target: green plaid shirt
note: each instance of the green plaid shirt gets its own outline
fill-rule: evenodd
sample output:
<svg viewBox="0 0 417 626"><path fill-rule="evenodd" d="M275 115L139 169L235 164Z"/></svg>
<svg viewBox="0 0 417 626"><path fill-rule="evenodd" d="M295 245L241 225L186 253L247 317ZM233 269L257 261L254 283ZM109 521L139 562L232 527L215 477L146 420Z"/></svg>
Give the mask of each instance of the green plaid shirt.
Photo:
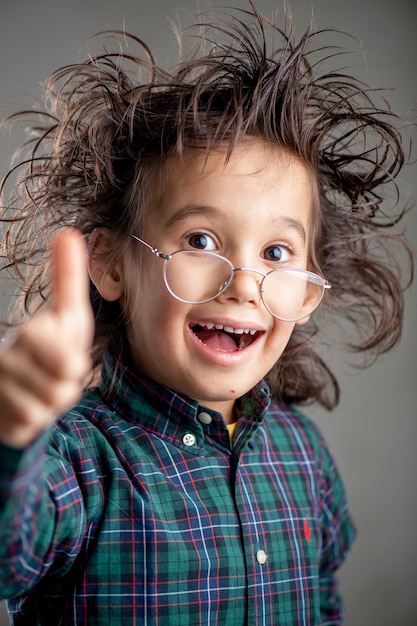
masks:
<svg viewBox="0 0 417 626"><path fill-rule="evenodd" d="M241 401L241 415L233 443L221 415L125 369L112 387L114 363L106 357L101 387L88 392L78 406L59 419L54 428L23 452L0 446L0 598L10 598L9 609L15 624L73 625L224 626L321 626L342 623L342 610L334 573L343 560L354 536L341 481L331 456L316 427L299 412L272 401L263 382Z"/></svg>

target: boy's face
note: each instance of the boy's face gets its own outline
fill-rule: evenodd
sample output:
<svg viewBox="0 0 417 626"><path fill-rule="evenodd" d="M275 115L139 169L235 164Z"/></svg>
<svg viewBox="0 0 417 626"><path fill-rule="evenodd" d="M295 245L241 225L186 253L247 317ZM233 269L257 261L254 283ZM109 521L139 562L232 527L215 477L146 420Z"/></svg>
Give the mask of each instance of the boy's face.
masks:
<svg viewBox="0 0 417 626"><path fill-rule="evenodd" d="M295 157L275 148L267 148L263 143L252 140L240 145L226 164L224 151L213 151L206 161L206 153L194 151L182 165L174 161L169 168L168 183L158 206L151 210L146 223L143 239L165 254L182 249L206 249L227 257L235 267L256 269L266 273L276 267L308 268L314 186L311 175L305 165ZM135 294L123 303L127 311L129 341L134 363L140 372L160 383L223 413L228 422L232 419L234 401L253 387L270 370L282 353L294 328L294 322L283 322L271 316L261 301L259 287L260 275L252 272L236 271L232 284L225 293L208 303L195 305L181 303L171 296L164 285L161 259L143 247L141 265L126 261L124 276L125 293ZM253 335L245 333L240 347L223 331L214 329L213 325L256 331Z"/></svg>

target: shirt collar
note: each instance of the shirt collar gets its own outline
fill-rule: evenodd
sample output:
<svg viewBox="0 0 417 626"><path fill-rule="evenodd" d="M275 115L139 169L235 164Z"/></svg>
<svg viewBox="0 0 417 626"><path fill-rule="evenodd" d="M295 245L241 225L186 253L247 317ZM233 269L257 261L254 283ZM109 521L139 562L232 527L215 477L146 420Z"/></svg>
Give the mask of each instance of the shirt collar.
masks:
<svg viewBox="0 0 417 626"><path fill-rule="evenodd" d="M190 399L137 373L122 363L118 363L112 354L108 352L103 356L102 375L100 391L107 404L129 421L141 424L145 429L170 440L172 443L190 448L183 440L188 433L195 437L194 450L203 449L206 434L223 444L231 442L225 422L221 414ZM236 445L239 441L239 448L246 444L263 419L264 414L270 403L270 391L265 381L261 381L248 393L239 400L240 417ZM210 421L201 419L201 413L210 416Z"/></svg>

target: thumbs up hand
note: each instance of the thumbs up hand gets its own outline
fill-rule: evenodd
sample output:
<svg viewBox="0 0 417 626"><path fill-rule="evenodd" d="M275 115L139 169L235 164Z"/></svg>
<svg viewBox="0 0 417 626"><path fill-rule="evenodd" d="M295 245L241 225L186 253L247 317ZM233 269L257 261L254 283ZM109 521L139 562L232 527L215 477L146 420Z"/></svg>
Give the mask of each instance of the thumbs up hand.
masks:
<svg viewBox="0 0 417 626"><path fill-rule="evenodd" d="M13 447L24 448L49 425L57 413L77 402L83 392L83 383L91 368L90 349L92 344L94 323L89 300L86 245L83 238L77 231L65 231L57 236L53 244L51 255L53 274L52 300L48 308L35 315L24 324L11 346L4 350L0 356L0 441Z"/></svg>

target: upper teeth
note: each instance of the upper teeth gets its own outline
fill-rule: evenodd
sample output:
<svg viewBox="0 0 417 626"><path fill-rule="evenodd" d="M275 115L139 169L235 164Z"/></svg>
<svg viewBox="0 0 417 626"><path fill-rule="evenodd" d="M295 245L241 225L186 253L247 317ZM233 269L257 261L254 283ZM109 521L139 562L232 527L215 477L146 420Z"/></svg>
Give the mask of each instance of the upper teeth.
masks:
<svg viewBox="0 0 417 626"><path fill-rule="evenodd" d="M213 329L214 328L218 330L223 330L226 332L236 334L247 334L254 335L257 331L254 329L234 328L230 326L225 326L221 324L207 323L203 325L209 330Z"/></svg>

